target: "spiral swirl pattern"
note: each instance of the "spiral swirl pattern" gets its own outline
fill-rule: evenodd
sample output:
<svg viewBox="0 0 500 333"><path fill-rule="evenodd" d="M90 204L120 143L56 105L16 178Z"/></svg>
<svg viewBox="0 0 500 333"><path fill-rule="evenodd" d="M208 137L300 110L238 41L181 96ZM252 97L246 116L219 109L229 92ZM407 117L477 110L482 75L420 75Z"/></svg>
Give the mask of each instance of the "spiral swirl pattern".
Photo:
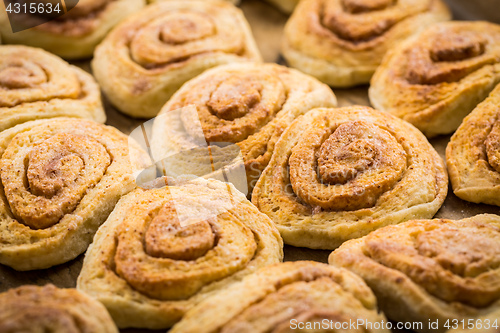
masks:
<svg viewBox="0 0 500 333"><path fill-rule="evenodd" d="M257 61L261 59L247 23L241 11L229 3L221 1L165 1L149 6L118 26L97 49L92 65L97 79L113 104L124 113L136 117L154 117L164 104L181 85L211 67L232 62Z"/></svg>
<svg viewBox="0 0 500 333"><path fill-rule="evenodd" d="M296 246L332 249L349 239L359 237L385 225L399 223L414 217L432 217L443 203L447 190L447 175L443 161L421 133L410 125L396 118L369 108L357 106L339 109L316 109L297 119L283 134L275 149L272 159L254 189L251 201L276 223L286 243Z"/></svg>
<svg viewBox="0 0 500 333"><path fill-rule="evenodd" d="M119 333L107 311L100 303L85 295L73 289L59 289L52 285L47 285L43 287L31 286L23 286L0 294L0 331L6 333L27 332L80 333L90 332Z"/></svg>
<svg viewBox="0 0 500 333"><path fill-rule="evenodd" d="M107 217L120 196L131 190L135 184L132 173L133 169L129 156L129 147L127 137L116 130L90 121L67 118L31 121L0 133L0 179L1 183L0 202L0 262L19 270L27 270L45 268L68 261L85 251L98 227ZM141 159L147 160L144 152L137 152Z"/></svg>
<svg viewBox="0 0 500 333"><path fill-rule="evenodd" d="M206 162L207 150L206 144L212 144L211 149L212 162L216 167L218 162L223 161L230 167L242 162L233 151L239 149L245 165L248 187L252 188L270 159L276 143L285 128L297 117L315 107L328 106L336 106L336 98L329 88L312 78L290 69L272 64L229 64L212 69L185 84L168 102L155 120L151 145L156 160L161 160L175 152L174 158L170 158L163 164L169 176L179 176L180 172L200 176L206 175L203 171L213 172L211 167L199 171L199 164ZM189 106L197 108L194 112L174 112ZM232 145L220 148L215 143L235 143L237 147ZM200 147L199 141L205 145Z"/></svg>
<svg viewBox="0 0 500 333"><path fill-rule="evenodd" d="M477 203L485 203L500 206L500 113L498 109L500 102L500 85L493 90L488 98L477 106L465 119L451 139L447 147L446 154L447 164L454 193L459 197L465 200Z"/></svg>
<svg viewBox="0 0 500 333"><path fill-rule="evenodd" d="M263 266L281 261L282 255L282 242L278 232L270 220L249 203L244 196L231 186L215 180L199 180L191 182L153 189L137 189L121 200L108 220L99 231L92 247L87 254L78 283L78 288L94 296L106 306L119 327L142 327L159 329L169 327L179 320L188 309L205 298L216 293Z"/></svg>
<svg viewBox="0 0 500 333"><path fill-rule="evenodd" d="M364 278L367 283L384 301L381 305L382 309L391 319L401 321L424 321L428 318L439 318L441 331L446 319L460 319L488 313L500 305L500 245L500 216L486 214L458 221L444 220L436 220L412 221L395 226L390 226L376 231L363 238L349 242L332 253L329 260L332 264L347 268Z"/></svg>
<svg viewBox="0 0 500 333"><path fill-rule="evenodd" d="M20 31L13 32L6 12L2 11L0 15L0 33L7 44L22 44L42 48L61 57L69 59L79 59L91 57L95 48L115 25L127 17L136 12L145 6L146 0L81 0L74 6L75 1L59 2L58 8L63 15L51 20L48 19L49 8L53 8L51 13L55 14L57 1L45 0L39 2L36 13L26 13L22 11L11 19L13 25L20 27ZM5 4L12 2L14 7L15 1L10 0Z"/></svg>
<svg viewBox="0 0 500 333"><path fill-rule="evenodd" d="M369 92L371 103L377 108L391 113L411 123L421 130L429 137L441 134L448 134L456 130L465 116L473 110L480 101L484 100L500 80L497 70L500 62L500 26L485 22L449 22L439 24L425 31L409 43L395 49L384 61L374 76Z"/></svg>
<svg viewBox="0 0 500 333"><path fill-rule="evenodd" d="M218 332L229 333L264 332L281 333L293 331L293 319L305 327L310 324L327 320L332 324L328 332L374 332L374 330L361 324L358 328L351 330L342 329L341 325L350 322L368 321L375 323L385 320L384 316L377 314L375 298L369 289L359 278L345 270L314 262L300 261L273 265L262 269L221 293L197 305L172 329L172 333L213 333ZM387 332L389 330L381 329L376 332Z"/></svg>
<svg viewBox="0 0 500 333"><path fill-rule="evenodd" d="M332 86L345 87L368 82L388 50L413 35L424 27L433 23L450 19L450 13L441 0L434 0L308 0L298 5L285 28L285 38L282 45L282 51L285 58L290 65L316 77Z"/></svg>
<svg viewBox="0 0 500 333"><path fill-rule="evenodd" d="M104 122L106 118L100 98L100 90L92 77L79 68L70 65L61 59L42 50L24 46L0 45L0 131L27 121L42 118L50 118L63 116L92 119L98 122Z"/></svg>

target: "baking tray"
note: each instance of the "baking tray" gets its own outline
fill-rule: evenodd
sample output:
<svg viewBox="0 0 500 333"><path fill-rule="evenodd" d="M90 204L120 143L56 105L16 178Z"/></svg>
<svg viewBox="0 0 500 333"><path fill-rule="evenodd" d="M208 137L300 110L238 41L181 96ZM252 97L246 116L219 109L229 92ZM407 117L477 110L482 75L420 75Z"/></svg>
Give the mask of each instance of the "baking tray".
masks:
<svg viewBox="0 0 500 333"><path fill-rule="evenodd" d="M288 17L270 5L260 0L242 0L240 7L250 23L253 33L263 57L266 62L285 64L279 53L279 46L283 31L283 27ZM77 278L81 269L84 255L83 254L70 262L44 270L24 272L18 272L8 267L0 265L0 292L26 284L44 285L50 283L60 287L75 287ZM488 20L493 22L500 23L500 11L498 11L498 0L446 0L456 20ZM460 219L484 213L500 214L500 208L494 206L474 204L461 200L454 195L450 187L448 195L442 207L434 217L439 218ZM368 85L350 89L333 89L337 97L339 106L360 105L370 105L368 98ZM103 98L108 120L106 124L113 126L128 134L146 120L133 119L120 113ZM331 251L315 250L285 246L285 261L312 260L326 263ZM441 136L429 141L444 159L446 146L451 136ZM90 72L89 60L75 63L74 64ZM137 329L125 329L120 332L135 333L143 332L147 333L156 331ZM167 330L161 330L157 332L164 332ZM406 332L393 330L393 332Z"/></svg>

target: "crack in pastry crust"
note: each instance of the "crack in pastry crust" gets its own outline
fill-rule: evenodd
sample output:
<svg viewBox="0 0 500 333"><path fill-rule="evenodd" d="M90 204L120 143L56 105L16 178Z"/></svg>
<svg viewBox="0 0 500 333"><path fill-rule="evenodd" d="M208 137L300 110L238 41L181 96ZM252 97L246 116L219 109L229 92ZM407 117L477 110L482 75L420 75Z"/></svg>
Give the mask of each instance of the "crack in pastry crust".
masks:
<svg viewBox="0 0 500 333"><path fill-rule="evenodd" d="M346 87L369 82L369 81L388 49L408 38L432 23L450 19L450 13L444 4L439 0L428 0L424 1L414 0L307 0L300 3L285 27L285 37L282 44L282 52L285 58L290 65L316 77L331 86Z"/></svg>
<svg viewBox="0 0 500 333"><path fill-rule="evenodd" d="M500 39L500 26L485 22L449 22L436 25L426 30L416 38L396 48L386 57L374 76L369 91L370 101L376 108L393 114L411 123L421 130L429 137L441 134L448 134L456 130L465 116L475 108L477 104L484 100L500 80L500 48L498 47Z"/></svg>
<svg viewBox="0 0 500 333"><path fill-rule="evenodd" d="M296 246L329 249L335 248L348 239L360 237L385 225L399 223L415 217L430 218L435 214L444 201L447 191L447 175L443 161L421 133L410 125L394 117L370 108L354 106L340 109L316 109L297 119L283 134L268 165L253 191L252 202L276 223L286 243Z"/></svg>
<svg viewBox="0 0 500 333"><path fill-rule="evenodd" d="M263 332L282 333L295 331L291 328L292 318L303 324L319 322L325 319L330 320L334 323L356 322L360 319L374 323L385 320L385 316L377 314L375 297L358 277L342 269L338 269L321 263L304 261L272 265L262 269L219 294L200 303L187 313L183 320L173 327L172 333L219 333L256 333ZM374 330L361 326L349 332L374 332ZM345 330L332 328L327 332L346 332ZM382 328L376 332L389 332Z"/></svg>
<svg viewBox="0 0 500 333"><path fill-rule="evenodd" d="M101 101L100 90L92 77L81 69L68 64L61 59L42 50L25 46L0 45L0 131L30 120L66 116L66 117L87 118L103 123L106 119Z"/></svg>
<svg viewBox="0 0 500 333"><path fill-rule="evenodd" d="M347 242L330 255L329 262L334 265L346 268L361 276L374 291L380 301L382 309L391 319L399 321L425 321L429 318L438 318L441 324L439 332L446 330L443 326L447 319L455 319L472 318L490 313L499 307L500 295L500 216L484 214L458 221L444 220L416 220L380 229L362 238ZM424 327L422 332L430 331Z"/></svg>
<svg viewBox="0 0 500 333"><path fill-rule="evenodd" d="M119 327L141 327L154 329L167 328L180 320L186 311L202 300L221 291L261 267L282 260L282 241L277 230L270 220L249 203L244 196L232 186L215 180L200 179L185 183L172 183L173 179L167 179L172 184L168 187L135 190L121 200L109 218L98 232L87 254L76 287L95 297L104 304Z"/></svg>
<svg viewBox="0 0 500 333"><path fill-rule="evenodd" d="M135 117L154 117L164 104L181 85L210 68L231 62L262 61L249 27L241 11L229 3L221 1L162 1L147 7L114 29L97 49L92 64L94 74L111 101L120 111Z"/></svg>
<svg viewBox="0 0 500 333"><path fill-rule="evenodd" d="M500 206L500 116L498 109L500 105L500 86L497 86L491 93L489 97L475 108L464 120L448 144L446 151L447 164L454 193L459 197L465 200L477 203L485 203Z"/></svg>
<svg viewBox="0 0 500 333"><path fill-rule="evenodd" d="M46 120L38 120L25 123L4 131L0 135L0 262L18 270L42 269L69 261L85 251L98 227L105 220L120 197L134 188L135 182L132 174L136 160L146 164L147 156L144 152L137 150L137 156L132 156L134 147L130 146L126 136L115 129L91 121L67 118L57 118Z"/></svg>

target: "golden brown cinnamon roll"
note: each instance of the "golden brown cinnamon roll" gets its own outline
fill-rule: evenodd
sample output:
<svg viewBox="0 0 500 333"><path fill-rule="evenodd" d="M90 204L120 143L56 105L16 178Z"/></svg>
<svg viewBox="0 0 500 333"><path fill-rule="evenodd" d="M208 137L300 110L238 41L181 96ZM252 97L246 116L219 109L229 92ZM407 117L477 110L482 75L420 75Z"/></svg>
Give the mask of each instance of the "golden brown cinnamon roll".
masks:
<svg viewBox="0 0 500 333"><path fill-rule="evenodd" d="M371 103L378 109L391 113L413 124L429 137L441 134L448 134L456 130L465 116L480 102L486 98L500 80L500 25L484 22L448 22L439 24L428 29L414 39L396 48L389 53L373 77L369 93Z"/></svg>
<svg viewBox="0 0 500 333"><path fill-rule="evenodd" d="M29 14L22 15L22 20L27 23L40 21L44 23L22 31L12 32L5 10L0 11L0 32L5 43L18 44L23 44L41 48L67 59L78 59L91 57L96 47L113 27L125 18L141 9L145 6L145 0L79 0L75 7L67 11L63 8L65 14L47 23L43 13ZM45 0L40 3L54 4L49 0ZM72 2L68 1L67 6Z"/></svg>
<svg viewBox="0 0 500 333"><path fill-rule="evenodd" d="M67 117L87 118L103 123L107 119L101 102L99 88L91 75L53 55L40 49L24 46L5 45L0 47L0 131L27 121L44 118Z"/></svg>
<svg viewBox="0 0 500 333"><path fill-rule="evenodd" d="M207 297L217 293L261 267L278 262L283 258L282 241L272 221L262 214L239 192L231 185L214 180L199 180L160 188L137 189L120 200L112 214L99 230L86 255L82 270L77 283L78 288L95 297L104 304L119 327L142 327L156 329L170 327L180 319L188 309Z"/></svg>
<svg viewBox="0 0 500 333"><path fill-rule="evenodd" d="M309 248L334 249L347 240L363 236L378 228L416 218L432 218L446 198L448 179L444 162L422 134L411 125L393 116L367 107L354 106L337 109L315 109L295 120L285 131L276 145L272 158L255 187L252 196L252 202L276 223L285 243Z"/></svg>
<svg viewBox="0 0 500 333"><path fill-rule="evenodd" d="M23 286L0 294L0 331L6 333L24 332L79 333L93 332L112 333L119 333L117 328L103 305L85 294L73 289L59 289L52 285L47 285L43 287L33 286Z"/></svg>
<svg viewBox="0 0 500 333"><path fill-rule="evenodd" d="M485 203L500 206L500 84L493 91L488 98L476 107L465 119L453 136L447 147L446 154L447 164L451 182L455 194L465 200L477 203Z"/></svg>
<svg viewBox="0 0 500 333"><path fill-rule="evenodd" d="M247 22L239 9L224 1L164 1L149 6L115 28L97 49L92 64L93 72L110 101L121 111L134 117L154 117L165 103L182 84L212 67L230 62L261 61L259 53Z"/></svg>
<svg viewBox="0 0 500 333"><path fill-rule="evenodd" d="M416 220L394 226L389 226L376 231L363 238L352 240L344 244L330 255L329 262L334 265L346 268L362 277L374 292L384 313L392 320L408 322L420 322L424 324L417 332L445 332L447 320L474 318L488 314L500 308L500 216L485 214L457 221L445 220ZM434 329L428 326L429 321L439 321L439 325Z"/></svg>
<svg viewBox="0 0 500 333"><path fill-rule="evenodd" d="M91 121L67 118L55 118L55 119L30 121L7 130L0 132L0 262L17 270L29 270L46 268L69 261L85 251L98 227L107 217L120 197L134 188L133 166L130 161L128 138L117 130Z"/></svg>
<svg viewBox="0 0 500 333"><path fill-rule="evenodd" d="M292 69L273 64L239 63L221 66L207 71L184 85L168 102L155 120L151 145L156 160L161 160L166 156L171 156L163 166L168 176L178 176L182 173L203 176L213 171L212 166L220 162L229 168L237 167L241 162L246 170L248 187L252 188L270 159L276 143L284 130L294 119L316 107L336 107L336 98L330 88L313 78ZM214 144L221 142L236 144L220 148ZM206 143L212 143L209 155ZM195 109L180 110L189 106L194 106ZM195 143L201 136L202 145Z"/></svg>
<svg viewBox="0 0 500 333"><path fill-rule="evenodd" d="M387 329L370 329L366 323L382 325L386 321L383 315L377 313L376 298L360 278L346 270L311 261L299 261L282 263L266 267L224 291L200 303L187 313L183 320L173 327L171 333L256 333L263 332L281 333L298 331L303 332L391 332ZM359 323L353 330L345 329L345 325L351 322ZM318 327L318 323L322 324L323 330L308 330L303 328L311 326Z"/></svg>
<svg viewBox="0 0 500 333"><path fill-rule="evenodd" d="M450 14L442 0L303 0L297 7L285 27L285 34L282 44L282 54L291 66L311 75L332 86L345 87L367 83L381 62L383 57L388 50L417 32L433 23L450 19Z"/></svg>

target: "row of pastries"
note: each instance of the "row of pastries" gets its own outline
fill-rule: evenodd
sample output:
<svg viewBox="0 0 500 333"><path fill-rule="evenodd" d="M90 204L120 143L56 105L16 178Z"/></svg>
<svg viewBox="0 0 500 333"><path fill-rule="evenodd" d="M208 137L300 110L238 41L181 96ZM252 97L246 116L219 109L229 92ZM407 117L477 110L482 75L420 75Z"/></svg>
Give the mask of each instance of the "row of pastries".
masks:
<svg viewBox="0 0 500 333"><path fill-rule="evenodd" d="M500 206L500 144L499 27L493 23L452 21L448 8L439 0L312 0L270 1L286 12L294 11L286 25L280 50L289 67L263 62L247 20L231 0L164 0L149 4L136 0L83 0L59 19L13 34L6 15L0 21L0 127L0 263L19 271L41 270L70 261L86 252L75 290L25 285L0 294L0 332L117 332L119 328L171 329L173 333L204 332L295 332L291 322L312 326L307 332L389 332L395 321L423 324L412 328L419 332L497 331L500 299L500 216L485 214L460 220L432 219L446 199L449 179L455 194L466 201ZM150 131L140 142L107 125L101 90L116 109L133 118L152 118ZM369 96L372 106L338 107L333 88L370 83ZM283 263L283 244L332 251L327 264L309 261ZM427 139L452 133L444 161ZM92 75L58 57L77 59L91 56ZM340 324L356 322L354 329Z"/></svg>

